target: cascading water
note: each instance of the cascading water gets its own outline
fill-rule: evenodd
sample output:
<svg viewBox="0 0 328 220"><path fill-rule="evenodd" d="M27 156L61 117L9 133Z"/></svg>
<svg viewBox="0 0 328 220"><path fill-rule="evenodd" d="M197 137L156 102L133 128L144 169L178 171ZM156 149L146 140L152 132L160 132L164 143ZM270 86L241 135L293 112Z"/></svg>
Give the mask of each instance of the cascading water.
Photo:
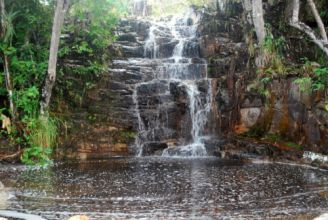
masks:
<svg viewBox="0 0 328 220"><path fill-rule="evenodd" d="M133 99L136 107L136 111L138 122L138 135L135 143L138 149L139 155L142 155L143 147L143 143L157 141L156 133L163 132L165 136L170 130L170 126L160 121L160 111L166 108L162 108L161 104L165 105L164 99L171 95L170 84L174 83L184 90L187 96L188 102L186 111L189 112L190 123L189 128L190 138L181 138L180 143L176 146L164 150L162 156L206 156L207 154L203 141L205 134L205 129L211 109L212 99L212 95L211 80L207 78L207 65L205 60L199 58L199 53L197 39L197 28L200 17L191 9L180 16L175 16L168 20L162 20L159 22L152 22L149 32L148 38L145 43L144 50L145 59L149 58L157 61L158 65L154 71L154 76L152 80L138 84L133 95ZM162 90L160 104L155 107L158 113L157 117L150 118L146 123L141 116L141 112L139 108L139 99L143 98L139 91L144 85L153 86L162 85L155 90ZM175 43L171 56L165 57L160 52L161 46L167 47ZM166 38L170 38L170 42L165 45L160 45ZM202 91L200 84L206 85L206 91Z"/></svg>

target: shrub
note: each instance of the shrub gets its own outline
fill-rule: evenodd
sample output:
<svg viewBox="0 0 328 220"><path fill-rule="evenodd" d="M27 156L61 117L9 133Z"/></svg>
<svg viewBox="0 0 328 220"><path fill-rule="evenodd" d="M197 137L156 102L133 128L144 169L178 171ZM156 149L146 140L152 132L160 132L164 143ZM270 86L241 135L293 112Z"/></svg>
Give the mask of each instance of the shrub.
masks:
<svg viewBox="0 0 328 220"><path fill-rule="evenodd" d="M25 133L25 137L30 147L26 148L24 151L21 159L23 163L31 165L38 164L44 165L50 163L51 161L50 157L54 147L55 147L58 132L57 130L58 120L53 118L44 116L40 116L37 118L32 118L28 119L27 126Z"/></svg>

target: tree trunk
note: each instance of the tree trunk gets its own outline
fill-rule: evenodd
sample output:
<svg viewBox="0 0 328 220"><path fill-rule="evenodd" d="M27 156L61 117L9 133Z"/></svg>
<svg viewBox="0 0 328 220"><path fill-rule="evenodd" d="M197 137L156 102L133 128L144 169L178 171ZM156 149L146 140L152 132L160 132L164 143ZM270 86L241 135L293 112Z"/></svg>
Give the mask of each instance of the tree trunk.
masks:
<svg viewBox="0 0 328 220"><path fill-rule="evenodd" d="M3 52L2 57L3 55L4 71L6 87L8 93L8 97L10 106L10 111L12 115L12 119L15 120L15 110L13 100L13 92L10 74L9 67L9 61L7 56L4 51ZM1 21L1 35L0 33L1 38L3 38L6 30L5 29L5 7L4 0L0 0Z"/></svg>
<svg viewBox="0 0 328 220"><path fill-rule="evenodd" d="M308 26L304 23L299 21L300 4L300 0L289 0L291 5L291 7L288 7L291 12L291 17L289 21L289 22L291 26L296 28L308 35L311 39L326 55L328 58L328 48L326 42L325 43L324 39L318 39L316 36L315 32Z"/></svg>
<svg viewBox="0 0 328 220"><path fill-rule="evenodd" d="M243 3L244 9L246 13L246 18L248 23L251 24L252 24L252 4L251 0L244 0Z"/></svg>
<svg viewBox="0 0 328 220"><path fill-rule="evenodd" d="M8 58L5 54L4 57L4 70L5 74L6 88L8 92L8 97L10 106L10 110L12 114L12 118L15 119L16 114L14 105L13 100L13 89L12 87L10 74L9 69L9 63Z"/></svg>
<svg viewBox="0 0 328 220"><path fill-rule="evenodd" d="M44 115L47 110L48 109L52 93L52 90L54 86L56 78L56 73L57 57L62 27L64 22L64 18L69 6L69 0L57 0L57 4L54 19L52 30L52 34L50 48L50 53L49 58L48 69L44 84L42 90L40 108L40 115Z"/></svg>
<svg viewBox="0 0 328 220"><path fill-rule="evenodd" d="M263 7L262 0L253 0L252 3L252 11L253 21L259 44L260 45L262 45L264 43L266 34L265 30L263 12Z"/></svg>
<svg viewBox="0 0 328 220"><path fill-rule="evenodd" d="M324 24L320 16L315 4L313 0L309 0L307 1L311 9L312 13L314 16L320 31L321 37L325 44L328 44L328 40L327 35Z"/></svg>

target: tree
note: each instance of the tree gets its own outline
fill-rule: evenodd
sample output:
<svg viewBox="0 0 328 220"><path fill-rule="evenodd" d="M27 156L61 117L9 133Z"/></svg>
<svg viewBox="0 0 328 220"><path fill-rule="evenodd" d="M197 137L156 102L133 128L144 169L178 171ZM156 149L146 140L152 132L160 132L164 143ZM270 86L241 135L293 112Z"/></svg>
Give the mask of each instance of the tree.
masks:
<svg viewBox="0 0 328 220"><path fill-rule="evenodd" d="M15 111L13 99L13 91L10 72L9 69L9 60L8 55L7 55L10 49L12 39L14 30L13 32L12 20L15 15L16 14L7 14L5 10L5 5L4 0L0 0L1 22L1 27L0 38L2 42L0 46L1 46L1 49L4 67L4 71L6 87L8 93L8 97L10 106L10 109L13 119L15 119Z"/></svg>
<svg viewBox="0 0 328 220"><path fill-rule="evenodd" d="M317 9L313 0L309 0L307 1L309 5L317 23L320 31L321 38L317 38L315 31L310 27L304 23L299 20L300 6L300 0L289 0L288 3L287 12L287 16L289 19L289 24L292 26L305 33L327 56L328 58L328 41L327 36L324 25Z"/></svg>
<svg viewBox="0 0 328 220"><path fill-rule="evenodd" d="M261 46L264 43L266 34L265 29L264 21L263 12L262 0L253 0L252 3L252 16L255 29L258 41Z"/></svg>
<svg viewBox="0 0 328 220"><path fill-rule="evenodd" d="M262 0L244 0L244 8L246 12L248 22L253 24L254 26L258 42L258 44L261 49L256 61L257 66L262 66L266 65L267 60L265 58L265 52L267 52L262 50L262 49L264 45L266 36L266 32L264 18L263 7Z"/></svg>
<svg viewBox="0 0 328 220"><path fill-rule="evenodd" d="M40 115L44 115L47 110L48 109L52 93L52 90L54 86L56 78L56 73L57 57L58 53L61 30L62 27L64 22L64 18L69 6L69 0L57 0L57 4L54 19L52 31L49 60L47 73L44 84L42 90L40 108Z"/></svg>
<svg viewBox="0 0 328 220"><path fill-rule="evenodd" d="M264 22L264 17L262 0L244 0L243 2L245 13L246 11L247 20L249 24L253 24L255 28L255 30L257 37L259 45L261 45L264 43L266 35L265 27Z"/></svg>

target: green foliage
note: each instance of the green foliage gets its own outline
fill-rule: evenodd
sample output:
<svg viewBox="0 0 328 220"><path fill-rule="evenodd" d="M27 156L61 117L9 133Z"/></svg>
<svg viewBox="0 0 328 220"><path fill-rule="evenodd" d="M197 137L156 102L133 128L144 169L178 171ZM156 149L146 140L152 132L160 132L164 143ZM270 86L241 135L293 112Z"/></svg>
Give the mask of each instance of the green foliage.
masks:
<svg viewBox="0 0 328 220"><path fill-rule="evenodd" d="M216 2L212 0L182 0L168 1L148 0L148 4L150 4L152 9L152 16L157 17L173 15L185 11L188 7L193 6L200 8L206 6L214 6Z"/></svg>
<svg viewBox="0 0 328 220"><path fill-rule="evenodd" d="M265 84L267 84L271 82L272 80L273 79L269 77L265 77L261 79L261 82Z"/></svg>
<svg viewBox="0 0 328 220"><path fill-rule="evenodd" d="M321 68L317 68L314 72L315 75L314 80L314 90L323 90L327 85L328 87L328 67L325 67Z"/></svg>
<svg viewBox="0 0 328 220"><path fill-rule="evenodd" d="M312 91L312 86L313 82L311 77L301 77L303 78L299 78L293 81L298 85L299 85L300 90L303 92L307 93L311 93Z"/></svg>
<svg viewBox="0 0 328 220"><path fill-rule="evenodd" d="M47 66L48 53L53 14L53 9L52 5L45 5L36 0L26 0L22 1L16 0L5 0L6 12L5 21L6 31L2 37L0 48L1 52L7 56L9 61L9 69L11 76L13 91L13 100L17 111L16 120L12 125L11 131L8 135L10 140L15 144L26 148L21 158L23 163L32 164L39 162L42 164L50 160L51 146L47 142L52 142L53 137L57 134L51 120L42 122L39 119L39 101L40 97L39 93ZM0 81L1 93L6 96L5 82L2 78ZM2 62L0 59L0 66Z"/></svg>
<svg viewBox="0 0 328 220"><path fill-rule="evenodd" d="M286 73L287 68L283 62L283 48L285 43L285 39L283 37L275 38L272 33L271 27L267 23L266 28L266 35L264 43L261 45L260 52L262 64L262 67L257 69L257 78L253 84L252 88L262 95L268 97L270 92L267 90L267 86L272 80L275 77ZM249 51L253 52L252 46L249 46ZM248 44L252 44L252 40L248 40Z"/></svg>
<svg viewBox="0 0 328 220"><path fill-rule="evenodd" d="M27 118L25 122L27 125L25 133L25 138L28 143L29 147L25 149L21 159L23 163L31 165L38 164L44 165L50 163L51 161L50 157L54 147L56 143L57 136L58 120L50 117L40 116L37 118Z"/></svg>
<svg viewBox="0 0 328 220"><path fill-rule="evenodd" d="M13 22L17 14L17 12L12 12L8 13L5 11L4 13L2 27L3 32L1 33L1 37L2 43L6 45L11 46L12 40L15 33L15 28L14 30Z"/></svg>
<svg viewBox="0 0 328 220"><path fill-rule="evenodd" d="M71 52L91 56L98 56L107 49L107 47L116 39L113 31L119 19L119 17L126 13L128 2L127 0L123 1L107 0L80 0L73 4L69 13L70 19L69 24L65 26L65 32L72 36L73 42L65 42L70 44Z"/></svg>
<svg viewBox="0 0 328 220"><path fill-rule="evenodd" d="M47 70L49 53L49 46L55 6L55 1L49 0L5 0L5 32L0 33L0 52L8 57L13 90L13 100L17 110L15 123L9 138L15 143L26 148L22 157L22 161L27 164L44 163L48 162L56 140L58 124L56 119L39 116L39 104L41 87ZM130 0L72 0L70 10L65 20L64 33L59 50L59 66L63 66L63 60L73 58L81 61L81 63L66 69L58 68L57 80L63 89L66 85L70 89L75 86L77 82L63 77L68 71L78 77L82 78L85 83L81 98L86 90L94 87L92 80L103 71L109 58L108 47L115 39L114 29L120 17L126 14ZM7 97L7 92L4 78L1 73L0 82L0 95ZM0 107L8 108L7 102L3 102ZM3 65L3 61L0 57L0 65Z"/></svg>
<svg viewBox="0 0 328 220"><path fill-rule="evenodd" d="M27 128L29 133L30 134L26 137L31 146L38 146L46 148L49 148L54 147L57 135L57 128L58 122L56 119L49 117L44 116L40 116L37 118L30 118L27 122Z"/></svg>
<svg viewBox="0 0 328 220"><path fill-rule="evenodd" d="M262 139L267 140L271 142L279 142L286 146L286 147L293 148L298 150L302 150L303 148L302 146L298 145L298 144L291 141L289 139L278 134L268 134Z"/></svg>
<svg viewBox="0 0 328 220"><path fill-rule="evenodd" d="M50 158L50 157L52 153L52 149L50 148L45 148L36 146L32 146L32 147L24 149L24 151L21 157L21 161L25 164L30 165L42 165L40 166L48 165L52 163L52 161Z"/></svg>
<svg viewBox="0 0 328 220"><path fill-rule="evenodd" d="M271 134L266 134L266 137L265 135L264 139L274 142L282 141L284 138L280 136L282 135L277 134L269 133Z"/></svg>
<svg viewBox="0 0 328 220"><path fill-rule="evenodd" d="M171 1L161 1L161 2L154 0L150 0L149 3L151 5L152 9L152 15L156 17L166 16L175 14L181 12L183 12L189 5L187 1L183 0L177 0L173 2Z"/></svg>
<svg viewBox="0 0 328 220"><path fill-rule="evenodd" d="M64 28L64 32L67 37L62 40L59 52L60 61L68 59L83 61L73 66L67 66L63 65L58 74L58 83L61 90L56 89L58 94L65 94L72 92L72 86L76 86L74 79L78 78L79 80L84 82L82 93L79 97L83 97L86 90L91 88L94 82L97 78L106 68L110 58L108 46L116 40L114 30L119 20L119 18L127 13L129 0L115 1L117 0L75 0L72 5L69 12L67 22ZM66 77L68 72L71 77ZM81 99L78 103L82 103Z"/></svg>
<svg viewBox="0 0 328 220"><path fill-rule="evenodd" d="M280 74L284 74L285 72L285 66L283 62L283 57L282 53L285 40L282 36L278 38L274 38L273 34L271 32L271 28L267 26L266 31L266 37L261 49L262 50L263 60L265 61L264 72L267 74L272 75L273 73Z"/></svg>
<svg viewBox="0 0 328 220"><path fill-rule="evenodd" d="M131 131L121 131L120 133L120 137L125 140L130 140L135 138L136 137L136 133Z"/></svg>
<svg viewBox="0 0 328 220"><path fill-rule="evenodd" d="M14 97L17 109L21 110L23 115L23 119L24 119L37 116L39 105L39 93L38 89L34 86L31 87L25 90L20 90L15 92Z"/></svg>
<svg viewBox="0 0 328 220"><path fill-rule="evenodd" d="M326 101L325 104L325 108L328 113L328 101Z"/></svg>
<svg viewBox="0 0 328 220"><path fill-rule="evenodd" d="M260 95L268 98L270 95L270 93L268 89L267 90L267 86L272 80L273 79L269 77L265 77L263 78L258 78L253 81L247 88L248 91L251 91L260 94Z"/></svg>
<svg viewBox="0 0 328 220"><path fill-rule="evenodd" d="M314 91L324 90L327 87L328 83L328 67L316 68L314 68L311 62L307 60L303 66L303 70L304 70L303 74L308 76L306 76L302 77L295 80L294 82L300 86L300 90L303 92L310 93Z"/></svg>
<svg viewBox="0 0 328 220"><path fill-rule="evenodd" d="M303 147L293 142L288 142L287 141L286 146L292 148L299 150L302 150L303 148Z"/></svg>
<svg viewBox="0 0 328 220"><path fill-rule="evenodd" d="M93 62L89 61L84 64L86 65L76 66L73 68L75 69L72 69L73 72L78 75L86 75L91 74L92 76L96 76L103 71L103 66L99 63L96 61Z"/></svg>

